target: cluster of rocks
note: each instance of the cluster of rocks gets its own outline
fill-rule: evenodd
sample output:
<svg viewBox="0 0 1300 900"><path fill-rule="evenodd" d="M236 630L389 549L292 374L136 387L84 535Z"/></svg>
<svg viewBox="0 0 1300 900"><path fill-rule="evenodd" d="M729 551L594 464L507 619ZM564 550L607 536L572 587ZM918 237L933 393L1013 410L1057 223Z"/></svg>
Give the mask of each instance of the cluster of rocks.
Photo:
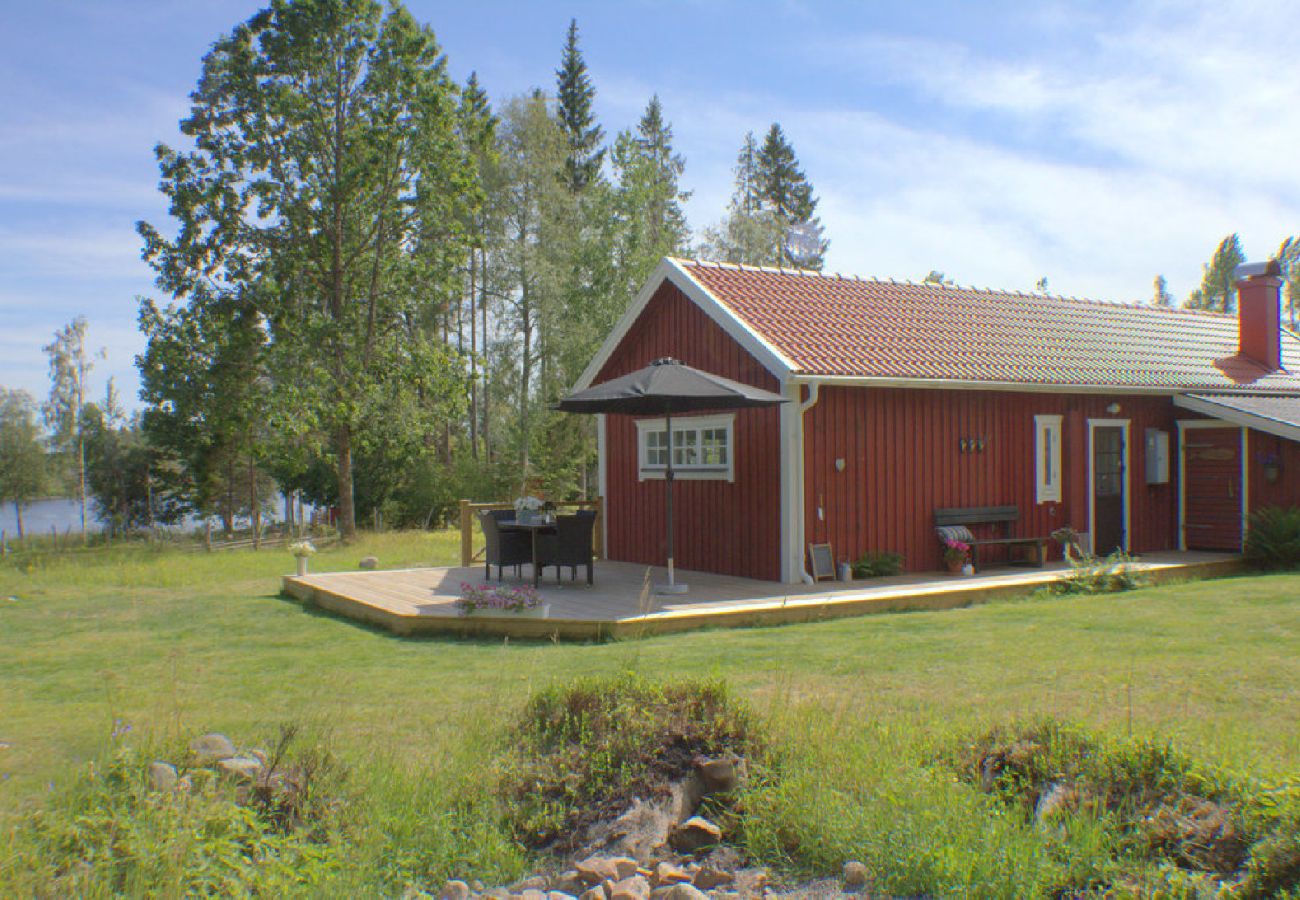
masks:
<svg viewBox="0 0 1300 900"><path fill-rule="evenodd" d="M183 768L184 774L171 762L156 760L148 764L148 784L153 791L188 793L193 789L195 777L217 777L227 779L237 785L235 799L242 804L256 803L287 825L297 818L305 792L305 773L295 767L274 765L263 751L256 749L241 750L225 734L209 733L194 739L189 745L190 755Z"/></svg>
<svg viewBox="0 0 1300 900"><path fill-rule="evenodd" d="M713 808L723 809L746 775L743 758L698 759L690 776L671 785L666 799L637 799L617 818L588 827L580 851L568 857L569 866L551 874L537 874L508 886L490 888L479 882L451 880L435 895L412 890L407 898L436 897L440 900L706 900L746 900L759 897L810 900L816 898L864 894L869 882L868 870L860 861L847 863L840 877L794 885L778 882L766 868L748 865L736 848L725 844L723 828L700 813L703 800L714 797Z"/></svg>

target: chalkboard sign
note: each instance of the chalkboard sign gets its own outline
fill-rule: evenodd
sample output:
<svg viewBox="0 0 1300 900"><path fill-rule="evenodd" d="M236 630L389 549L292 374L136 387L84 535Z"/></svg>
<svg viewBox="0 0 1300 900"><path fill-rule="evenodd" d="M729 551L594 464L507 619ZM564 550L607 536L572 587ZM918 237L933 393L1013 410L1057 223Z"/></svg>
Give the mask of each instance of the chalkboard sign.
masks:
<svg viewBox="0 0 1300 900"><path fill-rule="evenodd" d="M836 578L831 545L827 544L809 544L809 554L811 563L812 575L815 581L826 579L834 580Z"/></svg>

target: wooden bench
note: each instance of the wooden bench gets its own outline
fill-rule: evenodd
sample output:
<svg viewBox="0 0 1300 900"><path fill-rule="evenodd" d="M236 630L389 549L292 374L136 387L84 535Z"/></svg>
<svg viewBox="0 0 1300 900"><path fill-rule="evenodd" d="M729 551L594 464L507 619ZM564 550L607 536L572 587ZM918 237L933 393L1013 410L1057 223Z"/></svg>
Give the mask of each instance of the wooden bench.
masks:
<svg viewBox="0 0 1300 900"><path fill-rule="evenodd" d="M1026 551L1023 559L1011 562L1042 567L1045 562L1046 537L1012 537L1011 532L1012 523L1018 521L1020 515L1018 507L1010 505L961 508L944 508L935 510L934 519L936 529L950 529L952 534L961 535L954 538L970 545L971 563L979 572L979 548L992 546L1023 547ZM986 538L976 538L969 530L973 526L999 526L1002 533L1000 537ZM944 532L939 531L940 541L944 540Z"/></svg>

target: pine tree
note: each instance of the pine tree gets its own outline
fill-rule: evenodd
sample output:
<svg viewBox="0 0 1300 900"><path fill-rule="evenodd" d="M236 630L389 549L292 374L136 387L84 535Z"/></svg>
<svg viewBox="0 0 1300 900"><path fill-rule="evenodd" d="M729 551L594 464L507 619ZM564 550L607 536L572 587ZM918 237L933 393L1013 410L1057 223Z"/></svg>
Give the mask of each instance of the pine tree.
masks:
<svg viewBox="0 0 1300 900"><path fill-rule="evenodd" d="M568 155L564 162L563 181L572 193L580 193L599 179L605 151L602 145L604 131L595 121L592 107L595 93L587 68L578 44L578 28L575 18L570 23L561 66L556 72L557 80L558 116L568 143Z"/></svg>
<svg viewBox="0 0 1300 900"><path fill-rule="evenodd" d="M747 132L734 168L734 187L725 218L715 227L706 229L698 252L703 257L730 263L752 265L777 265L781 261L778 249L782 243L782 228L774 213L764 207L759 186L759 150L753 132Z"/></svg>
<svg viewBox="0 0 1300 900"><path fill-rule="evenodd" d="M1200 287L1193 291L1184 304L1185 308L1226 312L1234 312L1236 307L1235 268L1247 260L1236 233L1224 238L1217 247L1209 263L1204 266L1203 277Z"/></svg>
<svg viewBox="0 0 1300 900"><path fill-rule="evenodd" d="M1291 330L1296 330L1300 313L1300 237L1291 236L1285 239L1279 247L1276 258L1281 268L1284 281L1283 296L1285 316Z"/></svg>
<svg viewBox="0 0 1300 900"><path fill-rule="evenodd" d="M1156 276L1153 283L1153 290L1152 305L1157 307L1168 308L1173 306L1174 300L1173 295L1169 292L1166 278L1162 274Z"/></svg>
<svg viewBox="0 0 1300 900"><path fill-rule="evenodd" d="M761 205L775 215L781 227L781 238L777 248L777 264L820 270L828 244L823 237L823 228L814 214L819 200L814 196L812 186L799 165L794 150L778 123L772 123L758 155L757 180Z"/></svg>

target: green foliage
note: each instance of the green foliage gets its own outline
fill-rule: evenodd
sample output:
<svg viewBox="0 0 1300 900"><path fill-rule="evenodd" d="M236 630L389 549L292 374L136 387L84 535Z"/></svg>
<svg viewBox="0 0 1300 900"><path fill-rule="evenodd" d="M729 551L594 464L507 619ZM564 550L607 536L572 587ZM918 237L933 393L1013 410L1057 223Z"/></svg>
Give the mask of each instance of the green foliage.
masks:
<svg viewBox="0 0 1300 900"><path fill-rule="evenodd" d="M603 130L596 122L593 110L595 91L578 43L578 28L576 19L572 19L567 33L561 66L556 72L559 122L565 134L569 149L563 164L562 176L571 193L579 193L599 180L605 151L602 146Z"/></svg>
<svg viewBox="0 0 1300 900"><path fill-rule="evenodd" d="M1153 306L1164 308L1171 308L1174 304L1174 298L1172 294L1168 289L1168 285L1167 280L1164 275L1157 275L1153 282L1153 294L1151 302Z"/></svg>
<svg viewBox="0 0 1300 900"><path fill-rule="evenodd" d="M1070 561L1071 569L1065 577L1049 584L1051 592L1058 594L1102 594L1135 590L1148 584L1148 578L1135 566L1133 558L1125 552L1118 550L1103 558L1089 557Z"/></svg>
<svg viewBox="0 0 1300 900"><path fill-rule="evenodd" d="M1244 558L1253 566L1263 569L1291 569L1300 567L1300 507L1282 507L1271 506L1262 508L1251 514L1245 541Z"/></svg>
<svg viewBox="0 0 1300 900"><path fill-rule="evenodd" d="M571 846L584 826L624 812L633 799L661 794L669 782L688 775L697 756L747 755L761 743L748 707L733 698L723 683L715 681L662 682L627 674L613 678L583 679L537 692L530 700L516 729L518 755L505 769L501 788L509 803L509 828L527 847Z"/></svg>
<svg viewBox="0 0 1300 900"><path fill-rule="evenodd" d="M1186 300L1184 308L1227 312L1234 312L1236 307L1236 284L1235 269L1247 260L1238 235L1234 233L1224 238L1217 247L1210 261L1204 265L1202 283Z"/></svg>
<svg viewBox="0 0 1300 900"><path fill-rule="evenodd" d="M866 552L853 563L853 574L855 578L867 578L897 575L902 571L903 555L894 552L885 551L881 552Z"/></svg>
<svg viewBox="0 0 1300 900"><path fill-rule="evenodd" d="M12 502L16 509L19 540L23 538L23 507L41 494L48 482L48 465L46 452L41 442L34 401L26 392L0 389L0 503Z"/></svg>

